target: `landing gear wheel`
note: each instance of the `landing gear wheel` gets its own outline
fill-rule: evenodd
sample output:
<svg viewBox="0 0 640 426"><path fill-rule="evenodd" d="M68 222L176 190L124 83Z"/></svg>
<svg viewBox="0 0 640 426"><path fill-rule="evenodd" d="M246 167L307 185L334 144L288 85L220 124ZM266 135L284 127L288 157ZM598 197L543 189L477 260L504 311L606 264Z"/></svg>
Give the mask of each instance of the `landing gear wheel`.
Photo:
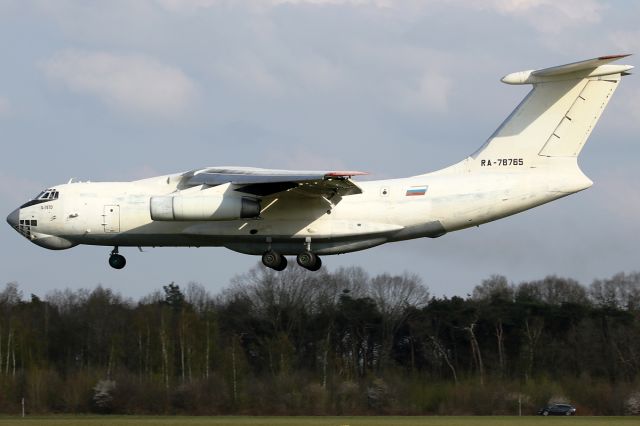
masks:
<svg viewBox="0 0 640 426"><path fill-rule="evenodd" d="M301 252L297 257L297 263L302 267L311 271L315 271L319 270L322 265L321 259L315 254L309 251Z"/></svg>
<svg viewBox="0 0 640 426"><path fill-rule="evenodd" d="M269 250L263 254L262 259L263 264L268 267L277 271L283 271L287 266L287 261L286 257L272 250Z"/></svg>
<svg viewBox="0 0 640 426"><path fill-rule="evenodd" d="M120 269L124 268L126 264L126 260L125 257L119 254L115 253L113 253L109 258L109 264L112 268L116 269Z"/></svg>

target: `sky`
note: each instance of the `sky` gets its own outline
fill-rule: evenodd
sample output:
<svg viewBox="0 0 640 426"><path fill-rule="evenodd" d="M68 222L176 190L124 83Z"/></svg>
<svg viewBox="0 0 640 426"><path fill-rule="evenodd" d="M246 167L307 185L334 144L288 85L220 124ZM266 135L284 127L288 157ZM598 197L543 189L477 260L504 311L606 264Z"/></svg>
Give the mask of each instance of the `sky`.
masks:
<svg viewBox="0 0 640 426"><path fill-rule="evenodd" d="M75 179L97 181L131 180L216 165L234 165L274 168L364 170L375 180L430 172L454 163L475 151L526 94L529 87L503 85L498 79L511 72L552 66L609 54L640 53L640 2L584 0L415 0L150 0L101 2L0 0L0 211L4 216L45 188ZM504 274L515 283L554 274L576 278L584 284L623 271L640 270L640 167L640 77L633 75L623 80L580 156L581 169L596 183L588 190L503 220L439 237L388 244L369 250L322 259L330 271L342 266L361 266L371 274L412 272L420 276L434 295L465 295L490 274ZM135 299L173 282L181 286L196 281L215 294L228 285L231 278L254 267L260 259L217 248L121 249L129 264L119 272L106 264L111 247L80 246L56 253L33 245L5 224L0 227L0 285L16 281L26 296L32 293L42 296L55 289L92 288L100 284ZM637 55L621 63L637 65Z"/></svg>

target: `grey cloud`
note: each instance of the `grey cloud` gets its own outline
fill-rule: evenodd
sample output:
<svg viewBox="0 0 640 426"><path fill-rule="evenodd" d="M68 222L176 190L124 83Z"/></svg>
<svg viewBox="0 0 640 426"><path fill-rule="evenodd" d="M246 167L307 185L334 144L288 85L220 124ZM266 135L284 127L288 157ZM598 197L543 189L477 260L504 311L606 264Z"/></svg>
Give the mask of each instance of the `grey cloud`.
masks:
<svg viewBox="0 0 640 426"><path fill-rule="evenodd" d="M66 50L56 54L41 65L49 79L60 83L73 92L95 96L110 107L118 110L165 118L174 118L187 112L192 105L197 93L195 85L189 77L178 68L164 64L145 55L72 50Z"/></svg>
<svg viewBox="0 0 640 426"><path fill-rule="evenodd" d="M480 2L473 2L473 7L480 9L487 9L523 20L536 30L543 33L558 33L566 31L573 27L593 24L601 21L601 15L606 7L602 2L595 0L566 0L562 1L548 0L487 0Z"/></svg>

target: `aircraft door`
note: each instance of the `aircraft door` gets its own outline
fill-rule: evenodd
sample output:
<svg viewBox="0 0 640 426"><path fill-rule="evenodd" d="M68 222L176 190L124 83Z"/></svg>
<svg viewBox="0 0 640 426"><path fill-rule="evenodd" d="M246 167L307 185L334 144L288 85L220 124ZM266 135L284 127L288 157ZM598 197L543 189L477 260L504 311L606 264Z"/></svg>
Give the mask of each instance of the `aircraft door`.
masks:
<svg viewBox="0 0 640 426"><path fill-rule="evenodd" d="M105 205L103 211L103 224L105 233L116 233L120 232L120 205Z"/></svg>

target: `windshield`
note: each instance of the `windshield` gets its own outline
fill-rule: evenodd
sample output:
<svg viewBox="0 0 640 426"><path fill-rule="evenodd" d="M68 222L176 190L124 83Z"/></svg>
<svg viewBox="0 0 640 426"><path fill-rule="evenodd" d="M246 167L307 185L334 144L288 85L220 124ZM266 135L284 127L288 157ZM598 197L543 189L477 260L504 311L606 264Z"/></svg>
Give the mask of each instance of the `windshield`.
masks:
<svg viewBox="0 0 640 426"><path fill-rule="evenodd" d="M46 189L38 194L34 199L35 200L50 200L57 199L59 194L57 190L53 189Z"/></svg>
<svg viewBox="0 0 640 426"><path fill-rule="evenodd" d="M55 189L46 189L38 194L35 198L20 206L20 208L24 208L38 204L44 203L53 200L57 200L59 196L59 192Z"/></svg>

